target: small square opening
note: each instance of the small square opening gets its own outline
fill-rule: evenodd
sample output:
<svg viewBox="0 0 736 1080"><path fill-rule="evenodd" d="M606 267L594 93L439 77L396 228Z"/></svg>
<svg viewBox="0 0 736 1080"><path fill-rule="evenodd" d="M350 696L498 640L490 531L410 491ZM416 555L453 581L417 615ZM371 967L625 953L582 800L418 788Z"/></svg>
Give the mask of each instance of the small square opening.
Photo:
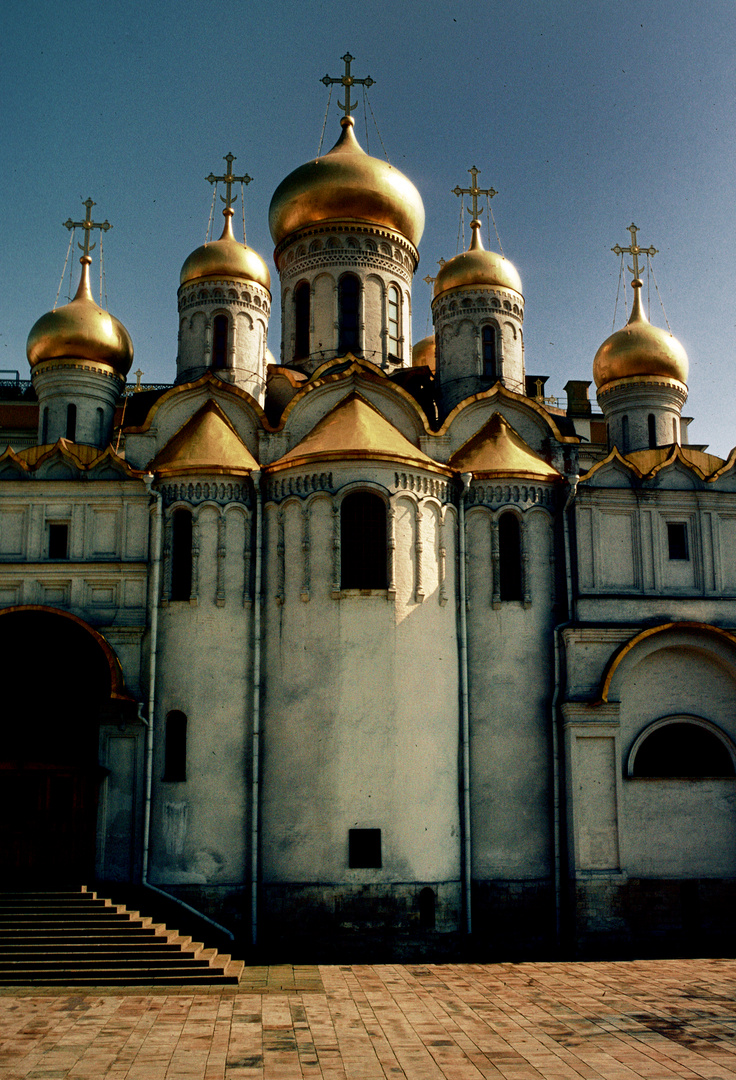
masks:
<svg viewBox="0 0 736 1080"><path fill-rule="evenodd" d="M48 525L48 538L49 542L48 549L48 555L49 559L68 559L68 525L60 523L53 523Z"/></svg>
<svg viewBox="0 0 736 1080"><path fill-rule="evenodd" d="M669 560L689 560L687 536L687 528L685 523L667 523Z"/></svg>
<svg viewBox="0 0 736 1080"><path fill-rule="evenodd" d="M381 845L381 830L376 828L356 828L349 830L349 868L382 868Z"/></svg>

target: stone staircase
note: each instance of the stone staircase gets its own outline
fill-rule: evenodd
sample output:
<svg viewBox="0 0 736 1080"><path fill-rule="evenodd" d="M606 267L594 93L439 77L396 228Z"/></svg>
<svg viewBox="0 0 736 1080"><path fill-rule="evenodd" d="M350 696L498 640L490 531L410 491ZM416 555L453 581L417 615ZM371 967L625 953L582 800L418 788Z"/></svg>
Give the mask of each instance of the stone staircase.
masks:
<svg viewBox="0 0 736 1080"><path fill-rule="evenodd" d="M0 986L48 986L165 984L188 985L238 984L245 965L198 942L119 904L115 904L82 887L79 891L54 891L0 892Z"/></svg>

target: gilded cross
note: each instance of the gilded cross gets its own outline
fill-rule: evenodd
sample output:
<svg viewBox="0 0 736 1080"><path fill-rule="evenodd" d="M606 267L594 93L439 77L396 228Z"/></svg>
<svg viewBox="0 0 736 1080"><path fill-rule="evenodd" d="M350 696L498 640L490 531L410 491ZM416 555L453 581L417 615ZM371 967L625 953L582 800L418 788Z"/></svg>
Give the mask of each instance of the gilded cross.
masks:
<svg viewBox="0 0 736 1080"><path fill-rule="evenodd" d="M374 85L374 80L369 77L361 79L356 78L351 75L351 63L355 58L348 52L341 58L345 64L345 72L343 76L339 78L334 78L327 75L320 81L326 86L333 84L342 84L345 88L345 103L338 102L339 107L343 110L346 117L350 116L351 112L356 108L357 102L351 105L351 87L355 85L364 85L367 89Z"/></svg>
<svg viewBox="0 0 736 1080"><path fill-rule="evenodd" d="M465 189L457 186L451 191L458 196L466 194L471 196L472 200L472 220L478 220L479 216L483 208L478 209L478 196L485 195L490 199L499 193L492 188L486 189L480 189L477 184L477 178L480 171L474 166L468 170L471 173L472 181L471 188Z"/></svg>
<svg viewBox="0 0 736 1080"><path fill-rule="evenodd" d="M231 152L223 157L227 164L227 170L225 175L221 176L216 176L212 173L205 179L211 183L222 182L226 183L226 195L219 198L225 203L228 210L237 199L237 195L232 196L232 184L238 182L246 184L250 183L252 179L249 175L245 174L241 176L237 176L233 174L232 165L236 158Z"/></svg>
<svg viewBox="0 0 736 1080"><path fill-rule="evenodd" d="M635 279L640 279L640 271L638 257L641 253L651 257L655 255L658 250L652 246L648 248L643 248L638 245L637 240L638 227L632 224L627 228L631 235L631 244L627 247L621 247L618 244L611 249L615 254L620 255L627 253L631 254L634 265L629 267L630 272L634 274Z"/></svg>
<svg viewBox="0 0 736 1080"><path fill-rule="evenodd" d="M96 244L90 244L90 236L91 230L96 228L105 231L109 230L113 226L106 220L101 223L93 222L91 218L92 208L96 203L90 198L82 202L86 209L86 216L84 221L73 221L69 219L62 224L69 229L79 227L85 230L83 244L78 244L78 246L83 252L83 257L88 257L91 250L93 250Z"/></svg>
<svg viewBox="0 0 736 1080"><path fill-rule="evenodd" d="M428 284L433 284L437 280L436 276L427 275L422 279ZM440 268L445 265L446 260L442 258L438 261L438 265Z"/></svg>

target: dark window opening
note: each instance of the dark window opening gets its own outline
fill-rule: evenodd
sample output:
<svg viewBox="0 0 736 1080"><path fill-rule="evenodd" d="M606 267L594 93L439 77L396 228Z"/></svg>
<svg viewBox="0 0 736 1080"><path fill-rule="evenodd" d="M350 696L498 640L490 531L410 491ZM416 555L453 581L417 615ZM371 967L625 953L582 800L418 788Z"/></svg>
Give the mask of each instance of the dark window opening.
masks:
<svg viewBox="0 0 736 1080"><path fill-rule="evenodd" d="M695 724L673 722L657 729L643 741L636 754L632 775L638 777L723 777L736 775L732 758L726 746L714 733Z"/></svg>
<svg viewBox="0 0 736 1080"><path fill-rule="evenodd" d="M428 930L435 930L436 916L436 899L434 891L430 887L426 887L421 890L418 898L419 918L420 928Z"/></svg>
<svg viewBox="0 0 736 1080"><path fill-rule="evenodd" d="M178 509L173 513L172 528L172 567L171 600L189 600L191 595L192 577L192 515L188 510Z"/></svg>
<svg viewBox="0 0 736 1080"><path fill-rule="evenodd" d="M301 282L296 288L294 294L295 324L295 360L303 359L309 357L310 345L310 287L308 282Z"/></svg>
<svg viewBox="0 0 736 1080"><path fill-rule="evenodd" d="M648 434L649 448L652 449L657 447L655 414L648 414Z"/></svg>
<svg viewBox="0 0 736 1080"><path fill-rule="evenodd" d="M349 830L349 868L382 868L381 843L381 830L374 828L356 828Z"/></svg>
<svg viewBox="0 0 736 1080"><path fill-rule="evenodd" d="M344 497L341 507L341 588L387 589L387 552L386 505L379 496L365 492L357 492Z"/></svg>
<svg viewBox="0 0 736 1080"><path fill-rule="evenodd" d="M47 443L48 439L49 413L49 408L45 407L43 410L42 419L42 425L41 444L44 445Z"/></svg>
<svg viewBox="0 0 736 1080"><path fill-rule="evenodd" d="M179 711L172 711L167 715L165 729L165 756L163 780L179 782L186 781L186 758L187 718L185 714Z"/></svg>
<svg viewBox="0 0 736 1080"><path fill-rule="evenodd" d="M104 410L100 407L96 408L97 426L97 443L101 445L104 435Z"/></svg>
<svg viewBox="0 0 736 1080"><path fill-rule="evenodd" d="M349 274L341 278L338 288L338 350L341 355L348 351L357 353L359 349L359 282L356 276Z"/></svg>
<svg viewBox="0 0 736 1080"><path fill-rule="evenodd" d="M668 546L669 560L689 560L688 544L687 539L687 527L685 523L667 523Z"/></svg>
<svg viewBox="0 0 736 1080"><path fill-rule="evenodd" d="M500 516L499 523L499 544L500 596L501 600L522 600L522 568L520 522L515 514L506 512Z"/></svg>
<svg viewBox="0 0 736 1080"><path fill-rule="evenodd" d="M225 367L227 363L228 342L229 332L229 324L227 316L221 314L214 317L213 325L212 367L217 370Z"/></svg>
<svg viewBox="0 0 736 1080"><path fill-rule="evenodd" d="M49 540L48 553L49 559L68 559L68 524L55 523L48 526L48 536Z"/></svg>
<svg viewBox="0 0 736 1080"><path fill-rule="evenodd" d="M77 412L77 408L75 404L69 404L67 408L66 437L69 441L74 442L76 438Z"/></svg>
<svg viewBox="0 0 736 1080"><path fill-rule="evenodd" d="M483 373L485 377L496 377L496 331L494 326L487 325L482 327L482 347Z"/></svg>
<svg viewBox="0 0 736 1080"><path fill-rule="evenodd" d="M625 455L629 450L629 421L628 416L624 415L622 418L622 451Z"/></svg>

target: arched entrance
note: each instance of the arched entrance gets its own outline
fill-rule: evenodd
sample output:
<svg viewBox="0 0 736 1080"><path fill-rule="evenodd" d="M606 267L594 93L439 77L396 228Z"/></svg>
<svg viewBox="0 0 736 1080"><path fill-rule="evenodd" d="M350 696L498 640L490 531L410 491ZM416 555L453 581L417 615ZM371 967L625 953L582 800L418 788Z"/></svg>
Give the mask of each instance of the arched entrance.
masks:
<svg viewBox="0 0 736 1080"><path fill-rule="evenodd" d="M98 764L98 738L100 718L109 713L111 697L122 697L115 656L97 632L75 617L46 608L17 608L0 611L0 656L3 669L4 705L0 714L0 855L6 887L25 887L36 884L78 885L94 877L98 791L105 772Z"/></svg>

